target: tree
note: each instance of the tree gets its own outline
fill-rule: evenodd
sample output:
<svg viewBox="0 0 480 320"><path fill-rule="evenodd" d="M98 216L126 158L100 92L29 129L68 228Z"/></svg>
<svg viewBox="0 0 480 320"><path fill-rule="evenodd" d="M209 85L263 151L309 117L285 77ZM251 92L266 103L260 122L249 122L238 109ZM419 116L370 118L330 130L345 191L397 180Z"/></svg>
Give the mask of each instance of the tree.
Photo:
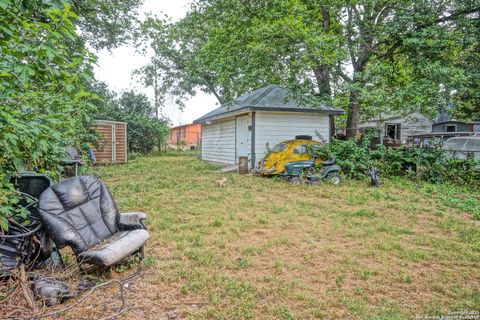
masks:
<svg viewBox="0 0 480 320"><path fill-rule="evenodd" d="M143 22L140 31L137 35L137 41L144 45L147 41L155 53L150 64L140 69L136 73L145 85L154 87L155 101L157 108L170 96L176 97L176 103L183 108L183 99L195 94L198 89L215 95L219 102L224 103L223 98L226 94L218 84L214 74L201 61L199 55L200 51L207 41L205 25L201 23L201 16L193 12L177 23L172 23L166 20L150 16Z"/></svg>
<svg viewBox="0 0 480 320"><path fill-rule="evenodd" d="M170 94L181 99L198 89L213 93L221 104L246 91L271 83L279 83L320 103L329 102L347 110L347 135L354 136L361 115L393 111L403 113L421 111L431 115L438 104L446 99L439 89L443 85L450 92L466 92L448 97L460 107L471 108L478 100L471 91L477 77L471 75L472 64L478 64L478 58L470 58L478 46L479 1L438 0L430 1L329 0L248 1L232 0L195 1L185 18L175 23L150 17L142 26L155 53L153 61L157 71L155 75L165 82L161 95Z"/></svg>
<svg viewBox="0 0 480 320"><path fill-rule="evenodd" d="M10 176L20 171L26 170L46 173L55 179L59 177L61 169L60 162L65 156L65 149L69 146L81 147L85 142L95 141L95 134L91 128L95 107L91 102L94 97L89 91L89 87L93 80L92 66L97 58L87 50L85 44L86 40L94 47L111 49L125 42L129 37L141 1L91 0L80 1L72 0L0 0L0 204L0 228L7 228L6 217L14 212L18 211L18 196L9 180ZM77 33L78 27L82 31Z"/></svg>
<svg viewBox="0 0 480 320"><path fill-rule="evenodd" d="M82 38L97 50L105 48L109 50L117 47L131 40L132 32L136 27L138 20L138 10L143 3L143 0L70 0L68 2L72 4L72 7L79 17L76 21L76 25L80 28Z"/></svg>
<svg viewBox="0 0 480 320"><path fill-rule="evenodd" d="M473 19L467 15L476 14L480 11L478 4L459 1L414 1L394 2L372 1L356 1L342 8L340 17L343 26L341 35L344 40L352 70L350 77L340 66L333 69L345 82L349 88L349 97L347 123L347 136L355 136L363 100L371 99L376 90L370 91L375 80L389 77L394 81L409 81L402 88L402 94L409 101L421 99L425 103L417 109L428 108L428 102L435 104L442 98L439 89L440 83L452 89L457 88L467 77L464 70L458 68L454 65L438 66L439 62L454 63L452 55L455 51L462 50L464 43L458 40L458 32ZM396 68L393 73L386 72L385 66ZM376 69L382 70L380 74L376 73ZM382 80L378 85L385 84ZM424 71L420 75L419 70Z"/></svg>
<svg viewBox="0 0 480 320"><path fill-rule="evenodd" d="M6 229L6 216L17 210L18 197L9 181L10 175L24 170L48 173L53 178L57 178L61 169L59 165L67 146L78 146L89 138L92 133L89 129L94 106L91 102L91 95L84 86L93 79L92 66L96 58L80 45L75 30L74 20L78 17L68 5L61 7L34 2L21 3L17 1L1 0L0 5L0 111L0 203L0 227Z"/></svg>
<svg viewBox="0 0 480 320"><path fill-rule="evenodd" d="M168 121L164 119L157 118L154 108L148 98L143 94L136 93L132 90L128 91L124 91L118 94L110 90L105 83L99 82L92 87L92 91L96 93L99 98L95 102L98 108L96 116L99 119L118 121L122 121L127 123L127 138L128 150L131 152L138 152L144 154L160 150L166 139L169 132Z"/></svg>

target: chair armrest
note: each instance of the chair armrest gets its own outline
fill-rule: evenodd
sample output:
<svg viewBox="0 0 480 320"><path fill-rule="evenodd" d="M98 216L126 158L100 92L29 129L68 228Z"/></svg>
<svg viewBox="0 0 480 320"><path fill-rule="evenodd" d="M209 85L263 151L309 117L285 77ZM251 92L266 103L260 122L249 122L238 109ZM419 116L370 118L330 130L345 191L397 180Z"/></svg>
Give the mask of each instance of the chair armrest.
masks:
<svg viewBox="0 0 480 320"><path fill-rule="evenodd" d="M120 229L146 229L146 227L143 222L143 221L147 219L147 215L143 212L128 212L124 213L121 213L120 216L118 224Z"/></svg>
<svg viewBox="0 0 480 320"><path fill-rule="evenodd" d="M85 164L83 162L83 160L79 159L68 159L66 160L60 160L60 163L63 165L73 165L77 164L81 165Z"/></svg>

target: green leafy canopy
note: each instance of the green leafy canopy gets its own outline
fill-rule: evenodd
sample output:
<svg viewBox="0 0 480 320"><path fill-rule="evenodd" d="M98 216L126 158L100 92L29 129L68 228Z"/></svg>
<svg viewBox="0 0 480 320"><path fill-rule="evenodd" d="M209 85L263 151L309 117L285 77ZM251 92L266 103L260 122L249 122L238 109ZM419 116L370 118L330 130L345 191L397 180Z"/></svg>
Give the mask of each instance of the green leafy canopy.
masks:
<svg viewBox="0 0 480 320"><path fill-rule="evenodd" d="M255 1L233 0L195 0L185 18L175 22L152 16L143 23L137 39L151 48L155 53L150 64L138 72L148 85L156 86L159 97L174 96L180 101L200 90L215 94L220 105L245 92L273 83L284 85L296 93L305 94L318 103L329 103L347 110L347 134L353 135L361 118L382 112L404 114L415 111L431 116L446 103L454 103L457 117L471 118L480 113L479 77L480 63L479 55L480 5L478 0L465 1L451 0L426 1L330 0L277 0Z"/></svg>
<svg viewBox="0 0 480 320"><path fill-rule="evenodd" d="M128 151L145 154L156 151L160 151L169 133L169 124L167 120L162 118L157 118L156 109L151 103L146 95L131 90L122 92L119 94L110 90L105 83L98 82L91 89L98 97L94 102L97 106L97 119L120 121L127 123L127 135Z"/></svg>
<svg viewBox="0 0 480 320"><path fill-rule="evenodd" d="M5 229L7 217L18 210L18 196L10 182L10 176L18 172L27 170L47 173L54 178L58 178L61 170L60 163L67 146L81 147L84 142L93 141L95 137L91 127L96 107L91 101L96 97L88 89L94 79L91 66L96 62L96 57L86 49L85 41L97 49L104 48L110 49L124 42L131 31L129 27L135 22L136 10L142 1L116 1L112 0L90 1L62 0L0 0L0 228Z"/></svg>

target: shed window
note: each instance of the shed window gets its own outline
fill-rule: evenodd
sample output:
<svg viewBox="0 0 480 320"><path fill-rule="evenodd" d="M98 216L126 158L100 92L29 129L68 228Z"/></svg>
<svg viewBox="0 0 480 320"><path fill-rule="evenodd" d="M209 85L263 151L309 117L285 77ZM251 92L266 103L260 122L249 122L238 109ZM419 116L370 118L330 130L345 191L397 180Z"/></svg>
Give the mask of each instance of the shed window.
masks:
<svg viewBox="0 0 480 320"><path fill-rule="evenodd" d="M390 139L395 139L399 140L400 138L400 124L386 124L385 127L385 137L392 138Z"/></svg>
<svg viewBox="0 0 480 320"><path fill-rule="evenodd" d="M446 125L446 132L456 132L457 130L457 126L455 125Z"/></svg>

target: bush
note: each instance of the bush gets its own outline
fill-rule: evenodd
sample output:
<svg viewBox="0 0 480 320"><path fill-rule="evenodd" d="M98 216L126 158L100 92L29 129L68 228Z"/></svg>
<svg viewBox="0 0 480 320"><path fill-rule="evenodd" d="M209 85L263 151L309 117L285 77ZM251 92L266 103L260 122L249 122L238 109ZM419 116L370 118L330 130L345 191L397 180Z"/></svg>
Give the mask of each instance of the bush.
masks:
<svg viewBox="0 0 480 320"><path fill-rule="evenodd" d="M94 108L90 101L91 95L84 85L93 79L91 66L95 59L85 48L76 34L74 22L77 17L68 5L57 7L53 2L23 1L1 1L0 10L0 105L0 227L6 228L6 217L17 210L18 198L13 187L9 182L10 175L23 170L45 172L54 178L59 176L61 169L59 163L65 152L67 146L78 146L90 137L89 125Z"/></svg>
<svg viewBox="0 0 480 320"><path fill-rule="evenodd" d="M403 176L407 176L413 179L420 179L434 183L453 182L474 185L480 184L479 176L480 162L471 158L465 160L453 159L450 157L449 153L440 148L430 149L424 149L413 147L388 148L382 145L378 145L370 149L369 138L361 140L357 140L353 139L344 141L335 139L328 144L322 147L312 150L317 156L325 158L336 157L338 163L342 168L343 174L350 178L357 179L361 179L365 177L369 168L373 166L377 167L381 175L386 177Z"/></svg>
<svg viewBox="0 0 480 320"><path fill-rule="evenodd" d="M146 154L160 150L168 135L169 131L165 121L150 117L147 117L131 113L119 113L117 116L117 120L127 122L127 132L128 148L129 152L134 152L142 154Z"/></svg>
<svg viewBox="0 0 480 320"><path fill-rule="evenodd" d="M160 119L156 118L155 108L151 103L146 95L134 92L133 90L121 92L120 94L110 90L105 83L99 82L92 85L92 91L96 93L99 98L95 101L98 111L96 115L97 119L127 122L127 137L128 151L144 154L159 151L166 140L169 133L168 122L164 119Z"/></svg>

